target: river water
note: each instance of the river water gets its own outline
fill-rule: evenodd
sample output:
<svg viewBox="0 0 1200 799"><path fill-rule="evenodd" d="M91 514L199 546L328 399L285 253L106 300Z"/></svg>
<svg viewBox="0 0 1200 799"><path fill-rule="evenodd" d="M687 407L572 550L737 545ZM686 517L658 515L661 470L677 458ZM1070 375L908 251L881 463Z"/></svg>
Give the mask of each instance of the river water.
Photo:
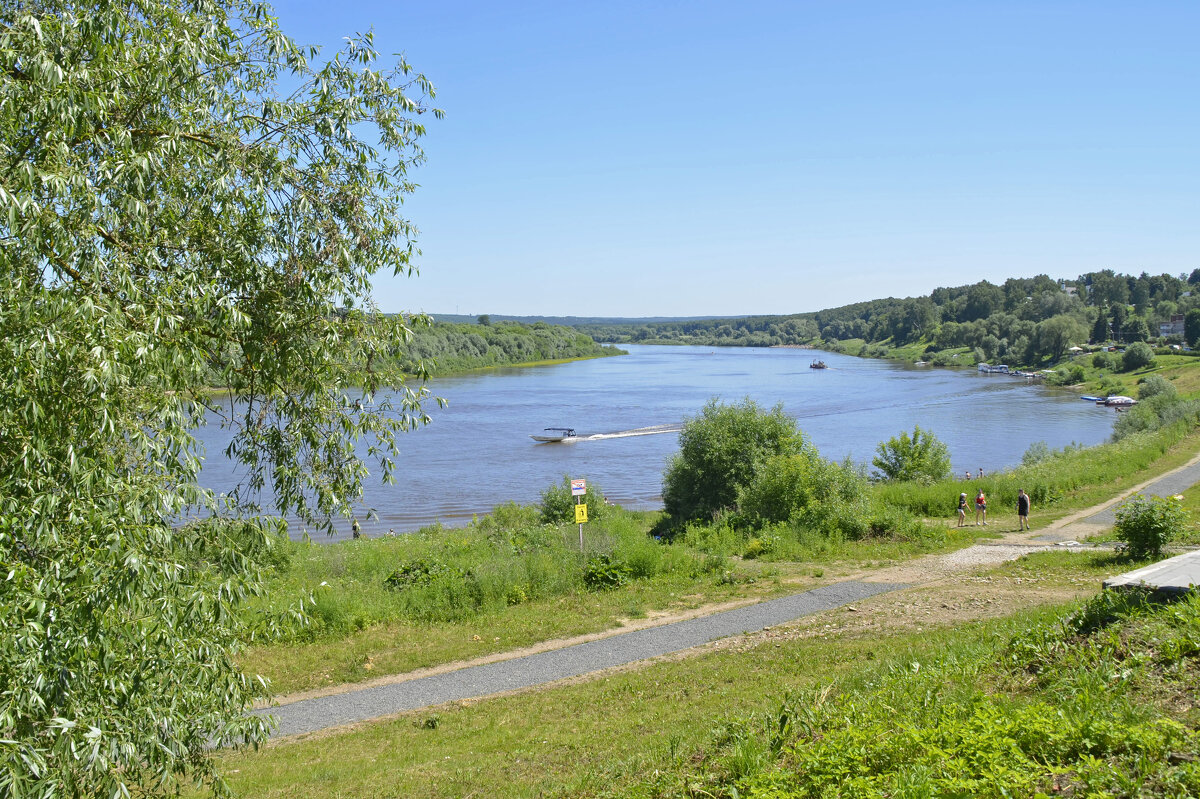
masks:
<svg viewBox="0 0 1200 799"><path fill-rule="evenodd" d="M628 346L629 355L540 367L510 368L431 381L432 393L449 401L445 409L430 403L431 425L400 436L396 486L368 478L360 521L367 535L409 531L437 521L453 527L508 500L532 504L547 486L568 476L597 484L611 501L631 508L661 508L661 479L667 461L678 450L678 425L714 397L730 403L749 397L768 408L780 402L826 457L869 463L878 444L918 424L948 444L956 473L998 470L1017 464L1030 444L1041 440L1056 448L1075 442L1092 446L1109 436L1114 412L1080 400L1075 393L1028 384L1023 378L899 364L803 349ZM228 433L210 425L199 433L209 452L201 480L207 487L227 492L238 476L222 454ZM528 436L550 426L573 426L581 439L567 444L535 444ZM829 365L823 370L809 368L817 356ZM335 538L349 536L348 524L342 526ZM379 517L366 519L368 507Z"/></svg>

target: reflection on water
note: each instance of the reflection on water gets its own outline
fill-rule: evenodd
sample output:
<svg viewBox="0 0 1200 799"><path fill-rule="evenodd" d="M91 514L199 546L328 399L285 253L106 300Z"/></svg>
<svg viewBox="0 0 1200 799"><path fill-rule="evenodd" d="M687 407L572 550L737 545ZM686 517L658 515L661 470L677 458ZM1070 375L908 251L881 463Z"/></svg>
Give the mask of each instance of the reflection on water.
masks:
<svg viewBox="0 0 1200 799"><path fill-rule="evenodd" d="M431 426L401 436L394 487L367 480L362 526L368 535L409 531L438 520L457 525L503 502L535 503L546 486L567 476L588 478L616 503L637 508L661 507L661 477L667 461L677 450L679 425L714 396L731 403L748 396L767 408L780 402L826 457L868 463L881 442L919 423L949 445L955 472L1001 469L1016 464L1031 442L1042 441L1055 448L1075 442L1091 445L1108 438L1114 413L1081 401L1071 392L1044 388L1015 377L902 365L821 352L828 369L808 369L812 350L630 346L630 355L547 367L515 368L432 381L432 392L450 402L443 410L430 403ZM210 488L227 491L239 477L222 455L228 434L212 426L200 432L209 454L201 480ZM580 439L567 444L535 444L528 436L550 426L573 426ZM366 521L366 508L374 509L379 518Z"/></svg>

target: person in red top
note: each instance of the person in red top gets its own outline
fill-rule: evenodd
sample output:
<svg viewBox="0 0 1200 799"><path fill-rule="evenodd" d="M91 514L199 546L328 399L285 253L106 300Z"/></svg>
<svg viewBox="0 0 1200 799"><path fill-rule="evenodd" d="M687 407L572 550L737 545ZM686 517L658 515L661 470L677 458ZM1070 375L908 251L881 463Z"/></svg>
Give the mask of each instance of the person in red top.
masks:
<svg viewBox="0 0 1200 799"><path fill-rule="evenodd" d="M980 525L980 519L985 527L987 525L986 516L986 511L987 507L985 494L981 488L975 497L976 519L976 526Z"/></svg>

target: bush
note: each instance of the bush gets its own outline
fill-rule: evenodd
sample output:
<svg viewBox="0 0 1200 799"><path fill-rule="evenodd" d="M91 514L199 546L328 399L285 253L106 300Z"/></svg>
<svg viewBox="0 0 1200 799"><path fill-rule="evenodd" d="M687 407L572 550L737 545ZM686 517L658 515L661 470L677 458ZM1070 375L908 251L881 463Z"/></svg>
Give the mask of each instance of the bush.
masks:
<svg viewBox="0 0 1200 799"><path fill-rule="evenodd" d="M1021 464L1024 466L1031 466L1052 457L1053 451L1045 441L1036 441L1031 444L1022 456Z"/></svg>
<svg viewBox="0 0 1200 799"><path fill-rule="evenodd" d="M1092 363L1094 367L1103 370L1112 370L1117 368L1118 364L1115 356L1105 351L1097 353L1092 356Z"/></svg>
<svg viewBox="0 0 1200 799"><path fill-rule="evenodd" d="M1177 391L1174 385L1165 378L1160 375L1151 375L1140 381L1138 389L1138 398L1141 400L1146 400L1156 396L1165 396L1173 398L1177 396Z"/></svg>
<svg viewBox="0 0 1200 799"><path fill-rule="evenodd" d="M1139 341L1132 344L1127 348L1122 357L1122 369L1125 371L1130 371L1151 366L1154 362L1154 354L1152 348L1144 342Z"/></svg>
<svg viewBox="0 0 1200 799"><path fill-rule="evenodd" d="M738 496L739 520L753 526L786 521L813 505L837 506L858 501L866 491L865 480L850 462L839 464L825 460L813 449L797 455L776 456L767 461L751 483L740 490Z"/></svg>
<svg viewBox="0 0 1200 799"><path fill-rule="evenodd" d="M1194 426L1200 418L1200 400L1183 400L1169 393L1161 393L1142 401L1132 408L1121 413L1114 423L1113 430L1113 440L1120 440L1138 432L1151 432L1181 422Z"/></svg>
<svg viewBox="0 0 1200 799"><path fill-rule="evenodd" d="M1147 497L1138 495L1116 508L1116 535L1126 546L1126 550L1130 557L1138 560L1153 557L1160 557L1165 546L1183 532L1188 520L1188 514L1179 500L1173 498Z"/></svg>
<svg viewBox="0 0 1200 799"><path fill-rule="evenodd" d="M540 507L542 521L549 524L574 523L575 516L576 497L572 495L569 476L564 475L562 482L551 485L542 492ZM588 517L589 523L604 518L608 508L599 486L589 481L583 500L588 506Z"/></svg>
<svg viewBox="0 0 1200 799"><path fill-rule="evenodd" d="M916 426L911 436L905 432L877 446L877 454L872 463L886 479L896 481L909 481L934 482L950 477L950 461L948 449L936 436Z"/></svg>
<svg viewBox="0 0 1200 799"><path fill-rule="evenodd" d="M663 499L666 512L676 520L703 519L734 505L739 489L753 481L764 462L774 455L796 455L815 451L797 427L795 419L785 414L779 404L767 413L749 398L736 405L724 405L714 399L709 401L698 416L686 420L680 435L680 451L672 460L664 476Z"/></svg>

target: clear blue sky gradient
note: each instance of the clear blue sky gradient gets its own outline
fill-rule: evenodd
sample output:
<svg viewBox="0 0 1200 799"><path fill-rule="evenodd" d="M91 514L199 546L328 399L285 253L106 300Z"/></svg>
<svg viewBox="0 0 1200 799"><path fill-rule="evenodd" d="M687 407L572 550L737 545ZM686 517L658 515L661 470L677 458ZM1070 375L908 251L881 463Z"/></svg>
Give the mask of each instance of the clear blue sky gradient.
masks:
<svg viewBox="0 0 1200 799"><path fill-rule="evenodd" d="M435 83L446 120L428 122L427 163L413 175L421 187L405 207L421 231L420 277L378 279L377 298L384 311L607 316L783 314L882 297L926 294L935 287L1039 274L1070 278L1094 269L1177 274L1200 266L1199 51L1200 4L1184 2L461 2L285 1L275 5L283 27L295 40L334 51L343 36L373 28L381 52L401 52Z"/></svg>

